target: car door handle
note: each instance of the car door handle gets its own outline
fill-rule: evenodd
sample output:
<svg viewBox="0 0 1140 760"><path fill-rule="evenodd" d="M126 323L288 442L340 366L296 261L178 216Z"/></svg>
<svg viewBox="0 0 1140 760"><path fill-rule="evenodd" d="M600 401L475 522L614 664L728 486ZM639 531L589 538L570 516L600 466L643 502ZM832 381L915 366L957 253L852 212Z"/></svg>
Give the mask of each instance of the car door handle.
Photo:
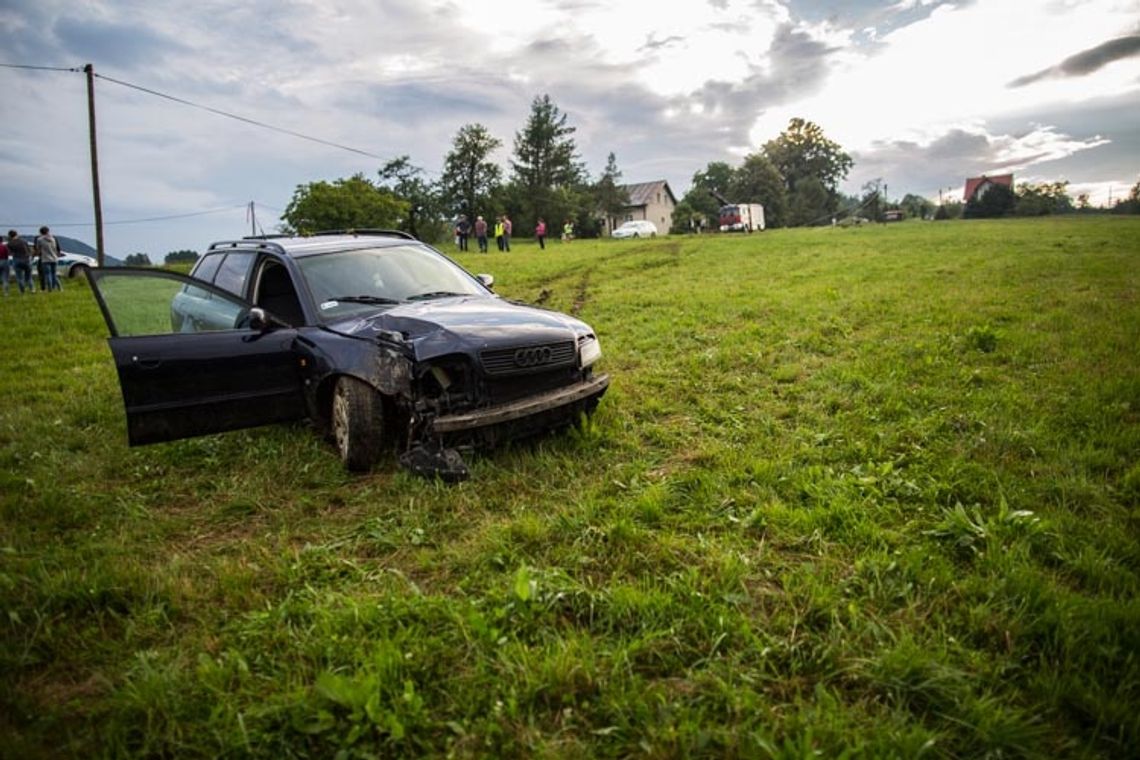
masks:
<svg viewBox="0 0 1140 760"><path fill-rule="evenodd" d="M162 363L161 359L145 358L141 358L134 354L131 358L132 363L141 369L148 370L157 369Z"/></svg>

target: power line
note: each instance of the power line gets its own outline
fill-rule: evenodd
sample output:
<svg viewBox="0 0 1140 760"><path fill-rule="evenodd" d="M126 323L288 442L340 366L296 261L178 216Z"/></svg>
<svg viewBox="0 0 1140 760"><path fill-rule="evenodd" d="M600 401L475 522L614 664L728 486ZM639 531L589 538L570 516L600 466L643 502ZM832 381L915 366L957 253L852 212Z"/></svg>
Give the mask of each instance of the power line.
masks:
<svg viewBox="0 0 1140 760"><path fill-rule="evenodd" d="M18 64L0 63L0 67L5 68L29 70L49 71L68 72L82 72L82 67L56 67Z"/></svg>
<svg viewBox="0 0 1140 760"><path fill-rule="evenodd" d="M124 225L164 221L201 216L235 210L241 208L246 208L246 204L241 204L194 212L161 216L145 218L113 221L104 222L104 225ZM51 222L46 226L53 227L89 227L94 226L94 222L69 222L65 223ZM12 228L34 227L42 223L0 223L0 226Z"/></svg>
<svg viewBox="0 0 1140 760"><path fill-rule="evenodd" d="M195 108L238 121L320 144L383 161L389 161L391 158L305 134L218 109L145 87L96 73L96 77L112 83Z"/></svg>
<svg viewBox="0 0 1140 760"><path fill-rule="evenodd" d="M150 88L121 80L94 72L94 77L147 94L255 126L367 157L386 162L395 159L285 128L198 103ZM84 72L83 67L56 67L0 63L0 67L36 70L68 72ZM438 172L410 164L410 167L426 173L439 174Z"/></svg>

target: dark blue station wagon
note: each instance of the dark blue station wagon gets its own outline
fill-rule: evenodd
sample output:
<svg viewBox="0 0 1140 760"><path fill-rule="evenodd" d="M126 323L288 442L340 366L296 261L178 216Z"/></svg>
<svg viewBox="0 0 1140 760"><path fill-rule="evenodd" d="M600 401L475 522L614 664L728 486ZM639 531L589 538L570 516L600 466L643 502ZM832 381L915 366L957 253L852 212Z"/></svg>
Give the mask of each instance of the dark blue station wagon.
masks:
<svg viewBox="0 0 1140 760"><path fill-rule="evenodd" d="M492 293L490 275L473 276L441 252L403 233L384 231L322 233L306 237L262 237L214 243L188 276L161 270L124 268L91 269L90 280L111 334L110 343L122 389L131 445L140 445L308 417L333 440L348 470L371 470L386 449L398 450L402 464L417 472L458 480L468 475L458 450L564 427L591 413L608 387L608 376L593 372L601 353L598 338L588 324L567 315L506 300Z"/></svg>

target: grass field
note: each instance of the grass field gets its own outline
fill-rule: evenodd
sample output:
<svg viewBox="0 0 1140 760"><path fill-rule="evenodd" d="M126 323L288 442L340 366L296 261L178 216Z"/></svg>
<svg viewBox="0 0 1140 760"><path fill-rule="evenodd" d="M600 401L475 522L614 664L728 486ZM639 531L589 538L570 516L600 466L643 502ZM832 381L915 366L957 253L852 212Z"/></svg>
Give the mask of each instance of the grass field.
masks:
<svg viewBox="0 0 1140 760"><path fill-rule="evenodd" d="M1075 218L923 224L557 245L461 258L472 271L494 273L500 294L579 314L599 331L612 386L592 421L572 433L471 458L472 481L449 488L385 466L369 477L346 475L331 447L302 425L272 427L128 450L120 394L100 315L86 286L67 283L65 293L0 299L4 344L0 463L0 756L215 756L838 757L1137 757L1140 741L1140 218Z"/></svg>

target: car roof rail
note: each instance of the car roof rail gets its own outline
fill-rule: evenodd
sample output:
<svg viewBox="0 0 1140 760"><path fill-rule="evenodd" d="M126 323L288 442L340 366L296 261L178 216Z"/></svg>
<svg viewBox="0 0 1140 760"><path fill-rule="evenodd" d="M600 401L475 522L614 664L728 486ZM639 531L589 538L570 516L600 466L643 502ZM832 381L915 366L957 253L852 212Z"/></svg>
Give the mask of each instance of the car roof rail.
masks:
<svg viewBox="0 0 1140 760"><path fill-rule="evenodd" d="M336 235L373 236L394 237L412 240L417 240L416 237L405 231L389 229L369 228L347 228L349 229L329 230L324 230L303 234L302 237L330 236Z"/></svg>
<svg viewBox="0 0 1140 760"><path fill-rule="evenodd" d="M246 238L238 240L230 240L218 241L210 244L208 251L213 251L227 248L242 249L270 250L276 253L286 254L285 248L279 244L262 238Z"/></svg>

